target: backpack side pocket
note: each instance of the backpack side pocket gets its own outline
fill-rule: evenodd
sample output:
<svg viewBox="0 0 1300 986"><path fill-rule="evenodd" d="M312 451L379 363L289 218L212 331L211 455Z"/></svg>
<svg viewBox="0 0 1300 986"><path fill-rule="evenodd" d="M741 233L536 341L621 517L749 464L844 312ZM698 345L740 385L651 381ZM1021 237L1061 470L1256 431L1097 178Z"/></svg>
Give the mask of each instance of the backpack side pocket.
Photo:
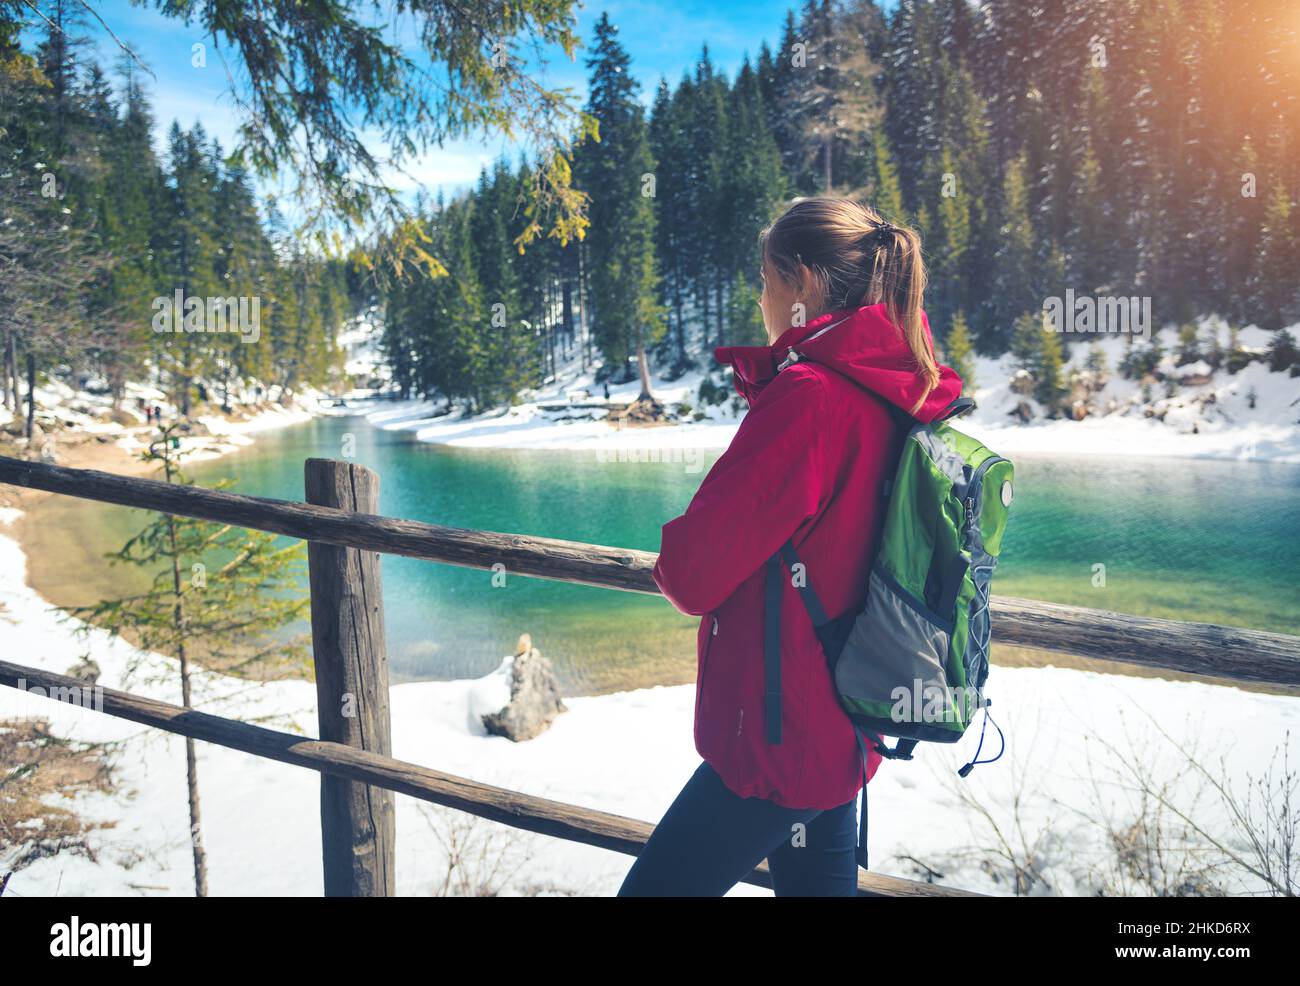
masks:
<svg viewBox="0 0 1300 986"><path fill-rule="evenodd" d="M876 565L871 573L867 606L857 617L835 667L836 685L846 709L862 727L893 736L943 742L955 742L966 726L956 707L945 669L954 628L952 618L945 618L899 584L883 567Z"/></svg>

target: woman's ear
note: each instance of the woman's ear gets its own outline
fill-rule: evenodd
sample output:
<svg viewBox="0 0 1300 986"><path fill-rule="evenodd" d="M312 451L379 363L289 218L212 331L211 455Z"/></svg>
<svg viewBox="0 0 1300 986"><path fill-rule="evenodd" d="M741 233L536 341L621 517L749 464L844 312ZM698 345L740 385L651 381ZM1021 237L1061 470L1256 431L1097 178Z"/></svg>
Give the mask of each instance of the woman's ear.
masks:
<svg viewBox="0 0 1300 986"><path fill-rule="evenodd" d="M815 272L806 264L800 263L798 267L799 283L798 301L803 302L808 318L814 317L813 309L817 306L817 301L820 291L820 281Z"/></svg>

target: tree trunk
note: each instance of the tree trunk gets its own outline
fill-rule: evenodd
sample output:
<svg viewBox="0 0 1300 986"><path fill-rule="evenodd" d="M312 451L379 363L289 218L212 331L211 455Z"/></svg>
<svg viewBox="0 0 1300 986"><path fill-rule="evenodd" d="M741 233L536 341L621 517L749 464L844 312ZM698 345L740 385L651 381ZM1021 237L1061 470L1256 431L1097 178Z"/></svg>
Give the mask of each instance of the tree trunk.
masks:
<svg viewBox="0 0 1300 986"><path fill-rule="evenodd" d="M187 791L191 824L190 830L196 897L207 897L206 854L201 838L200 809L195 742L192 737L186 737ZM190 668L185 643L186 621L183 599L179 555L174 517L168 516L168 525L175 603L173 615L178 636L178 657L180 668L183 708L192 709ZM165 478L171 483L171 461L169 456L164 460Z"/></svg>
<svg viewBox="0 0 1300 986"><path fill-rule="evenodd" d="M27 383L27 410L25 430L25 436L30 443L33 434L34 416L34 394L36 375L36 364L34 354L29 351L26 355Z"/></svg>
<svg viewBox="0 0 1300 986"><path fill-rule="evenodd" d="M0 406L12 410L14 406L11 396L9 365L10 351L12 344L12 332L6 329L3 334L3 347L0 347Z"/></svg>
<svg viewBox="0 0 1300 986"><path fill-rule="evenodd" d="M694 284L696 297L700 305L702 344L703 349L707 352L709 348L710 308L710 293L707 284L702 284L698 277Z"/></svg>
<svg viewBox="0 0 1300 986"><path fill-rule="evenodd" d="M573 310L573 288L571 280L566 276L562 284L562 322L564 343L563 348L566 360L571 356L571 351L574 327Z"/></svg>
<svg viewBox="0 0 1300 986"><path fill-rule="evenodd" d="M581 369L585 372L588 368L591 360L590 345L590 333L588 307L588 290L586 274L585 253L584 247L579 245L579 325L582 338L580 345L582 353Z"/></svg>
<svg viewBox="0 0 1300 986"><path fill-rule="evenodd" d="M125 388L124 369L119 361L114 361L108 375L111 397L111 409L115 412L121 409L125 395Z"/></svg>
<svg viewBox="0 0 1300 986"><path fill-rule="evenodd" d="M20 406L18 366L17 362L15 333L10 331L7 341L6 363L9 380L9 390L10 410L17 415Z"/></svg>
<svg viewBox="0 0 1300 986"><path fill-rule="evenodd" d="M641 384L641 391L638 400L653 400L648 364L645 349L639 329L636 348Z"/></svg>
<svg viewBox="0 0 1300 986"><path fill-rule="evenodd" d="M679 265L675 265L673 281L673 292L676 327L677 355L679 364L684 363L686 359L685 346L685 332L682 305L681 278Z"/></svg>
<svg viewBox="0 0 1300 986"><path fill-rule="evenodd" d="M716 318L717 332L717 346L725 345L725 307L723 289L723 276L720 269L715 275Z"/></svg>

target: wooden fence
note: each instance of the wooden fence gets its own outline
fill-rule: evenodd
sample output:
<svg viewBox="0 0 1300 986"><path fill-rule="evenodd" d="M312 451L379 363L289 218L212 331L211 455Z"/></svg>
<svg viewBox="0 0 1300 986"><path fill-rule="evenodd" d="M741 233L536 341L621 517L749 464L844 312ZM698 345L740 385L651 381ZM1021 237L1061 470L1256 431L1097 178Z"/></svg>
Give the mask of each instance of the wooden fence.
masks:
<svg viewBox="0 0 1300 986"><path fill-rule="evenodd" d="M392 758L379 552L483 569L499 564L515 574L653 594L654 553L547 538L446 527L378 516L379 476L361 465L311 458L305 464L306 503L283 501L0 457L0 483L223 523L299 538L308 542L312 637L318 698L319 739L308 739L108 689L102 690L104 713L322 773L321 812L325 893L332 896L384 896L394 894L394 792L457 809L510 826L633 855L641 850L653 827L645 822L493 787ZM1150 618L995 596L992 605L998 642L1244 682L1300 685L1300 638L1253 630ZM82 682L0 660L0 684L18 688L20 679L54 697L78 702ZM872 896L979 896L951 888L859 871L859 894ZM745 881L771 887L764 862ZM343 715L345 693L352 697L350 715Z"/></svg>

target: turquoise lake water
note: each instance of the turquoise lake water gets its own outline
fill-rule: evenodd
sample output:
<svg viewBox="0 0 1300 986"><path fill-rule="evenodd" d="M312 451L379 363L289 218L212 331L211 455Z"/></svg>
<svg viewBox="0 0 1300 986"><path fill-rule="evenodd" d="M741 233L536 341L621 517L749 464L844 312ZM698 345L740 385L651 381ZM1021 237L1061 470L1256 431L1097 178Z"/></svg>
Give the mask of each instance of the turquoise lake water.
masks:
<svg viewBox="0 0 1300 986"><path fill-rule="evenodd" d="M1165 459L1016 456L1017 494L994 592L1134 613L1300 633L1300 465ZM188 470L201 486L232 477L239 492L301 500L305 457L342 458L346 441L356 445L353 459L381 475L381 513L428 522L658 550L660 526L684 509L717 453L701 463L608 461L593 452L460 449L416 443L408 434L378 430L359 418L324 418L259 436L253 447ZM385 555L383 574L389 653L394 679L471 677L491 671L524 630L557 666L567 692L599 691L653 682L692 680L695 618L681 616L660 598L507 575L504 587L493 587L492 573ZM89 549L110 551L142 524L141 512L52 497L47 508L54 522L74 525ZM1105 565L1105 586L1097 586L1097 565Z"/></svg>

